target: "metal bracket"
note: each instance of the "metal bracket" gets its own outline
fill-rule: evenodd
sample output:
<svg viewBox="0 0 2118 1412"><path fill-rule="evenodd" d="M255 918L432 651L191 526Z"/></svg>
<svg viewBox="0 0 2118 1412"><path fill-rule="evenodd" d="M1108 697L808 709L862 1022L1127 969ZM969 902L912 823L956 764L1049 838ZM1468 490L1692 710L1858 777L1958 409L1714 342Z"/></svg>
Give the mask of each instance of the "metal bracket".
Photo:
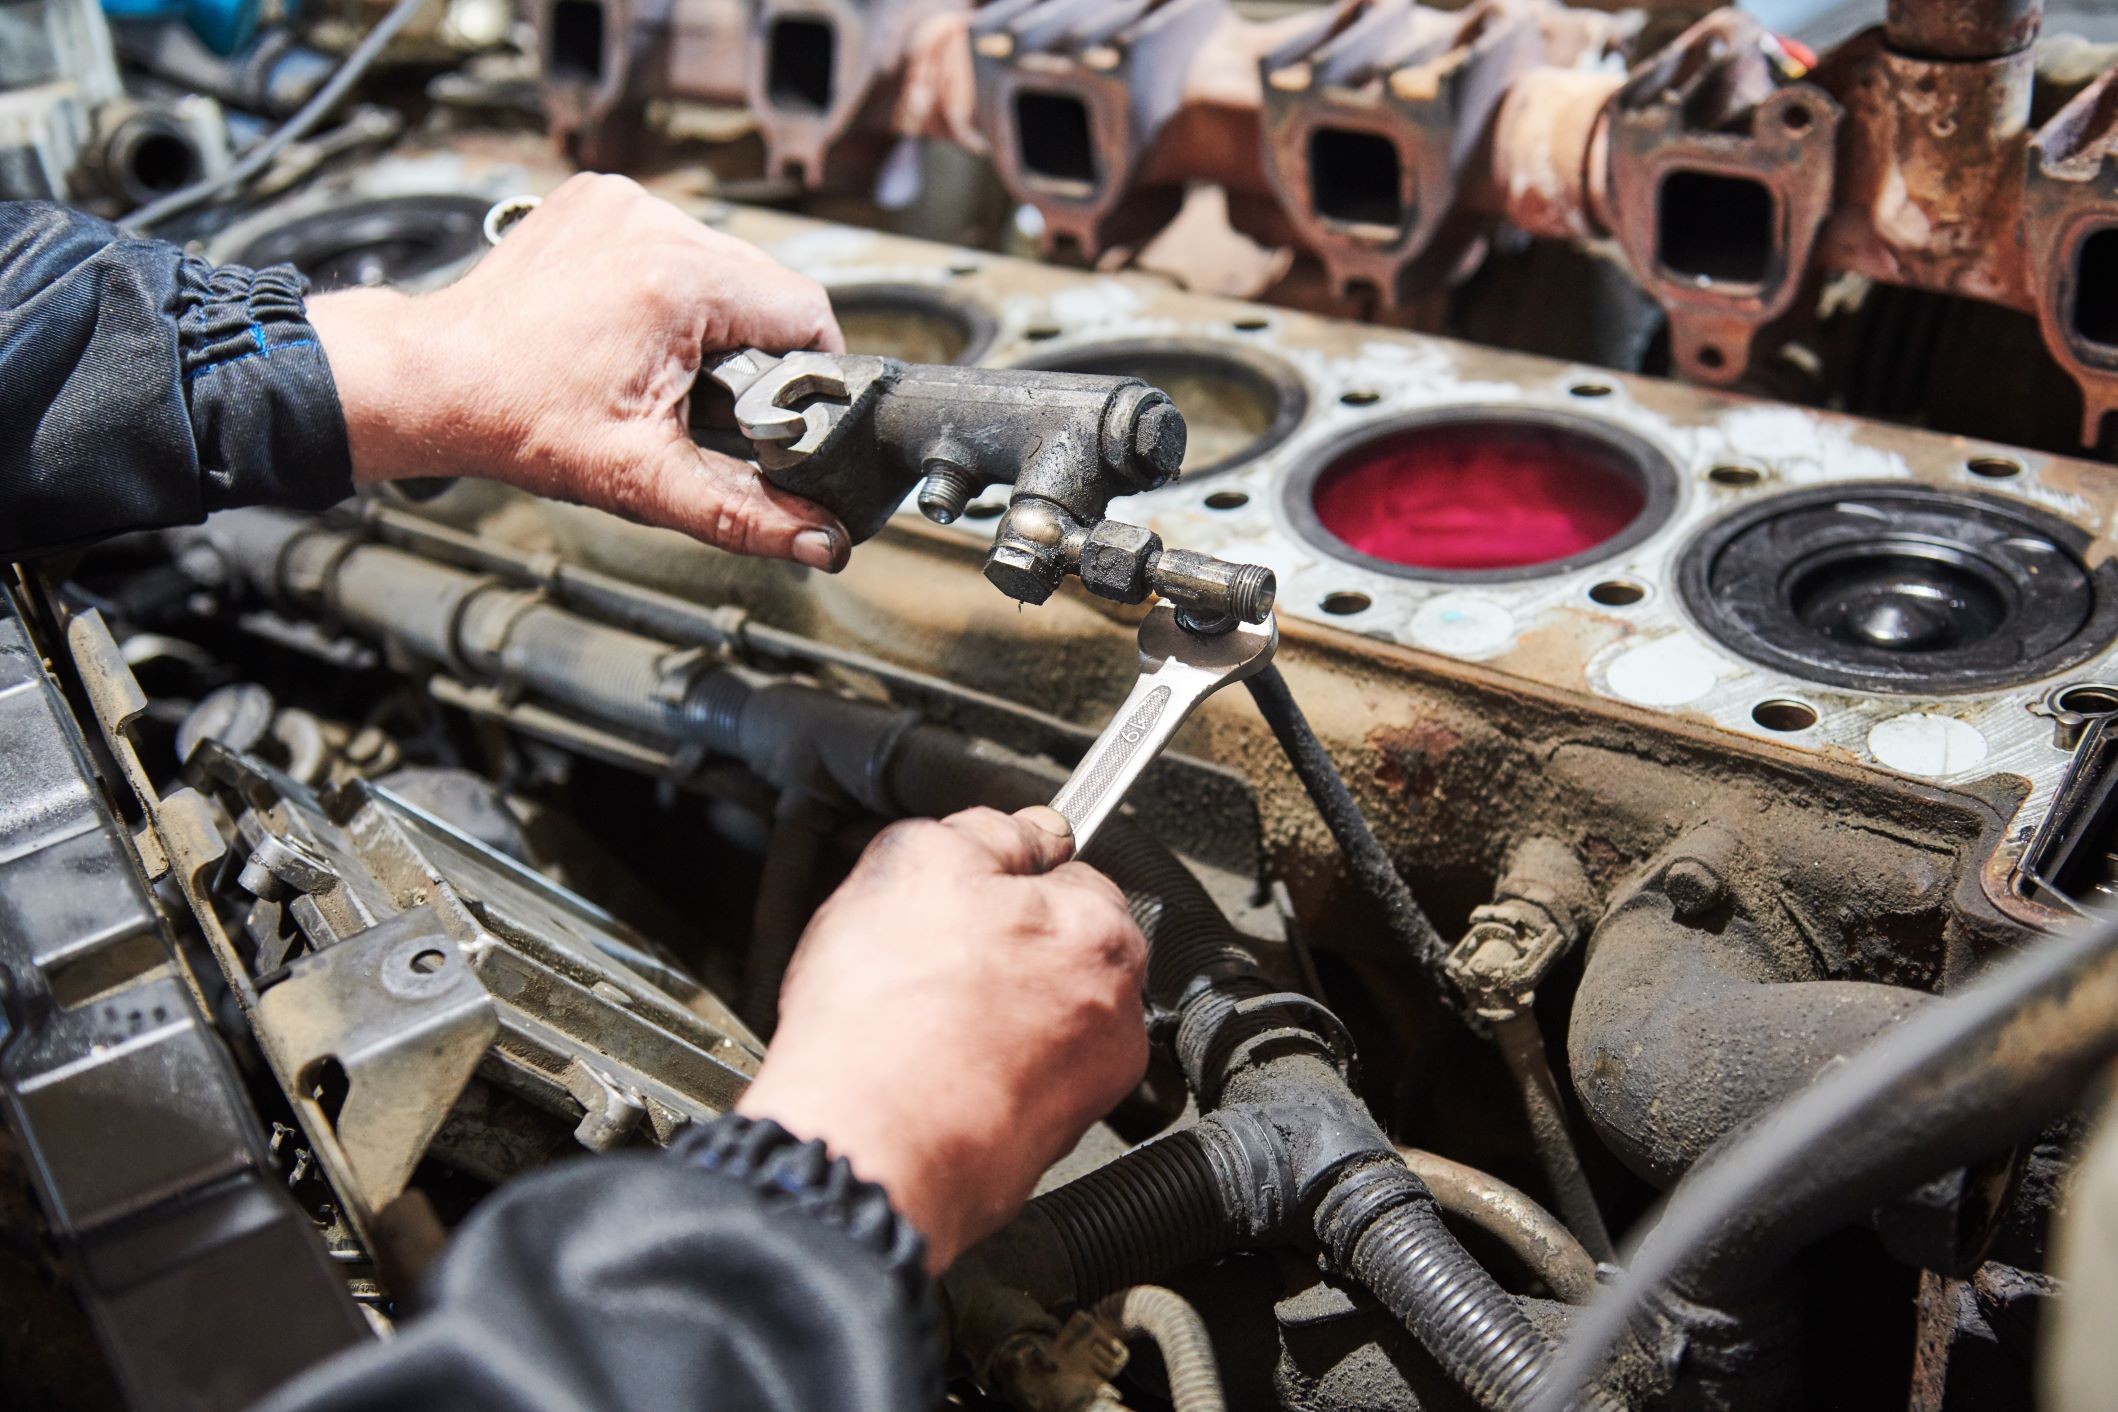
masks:
<svg viewBox="0 0 2118 1412"><path fill-rule="evenodd" d="M414 909L291 964L282 980L259 993L257 1031L284 1073L296 1076L296 1100L312 1111L311 1129L332 1135L317 1154L363 1225L404 1190L420 1158L499 1032L493 1001L451 939L427 909ZM343 1072L343 1101L317 1091L331 1061Z"/></svg>

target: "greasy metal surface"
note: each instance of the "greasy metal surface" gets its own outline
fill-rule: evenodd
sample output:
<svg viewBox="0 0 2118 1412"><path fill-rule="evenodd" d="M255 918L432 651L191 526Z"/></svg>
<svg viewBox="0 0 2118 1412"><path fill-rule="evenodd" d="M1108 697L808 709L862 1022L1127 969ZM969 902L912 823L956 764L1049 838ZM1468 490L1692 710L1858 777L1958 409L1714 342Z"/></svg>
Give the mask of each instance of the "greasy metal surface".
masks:
<svg viewBox="0 0 2118 1412"><path fill-rule="evenodd" d="M736 0L538 0L525 8L533 29L549 130L553 140L588 166L610 168L621 167L640 135L646 105L655 98L678 97L709 102L740 102L744 91L745 28L749 9Z"/></svg>
<svg viewBox="0 0 2118 1412"><path fill-rule="evenodd" d="M638 1129L664 1141L685 1121L725 1110L755 1071L761 1046L721 1004L655 962L646 947L615 919L377 787L352 784L326 808L290 780L209 746L210 770L229 789L239 832L254 849L275 840L316 860L309 891L254 902L247 928L259 940L298 931L306 950L282 973L258 978L257 1030L280 1070L298 1077L294 1101L331 1132L343 1156L339 1188L365 1217L396 1196L475 1071L573 1124L583 1145L609 1147ZM313 1095L316 1065L335 1060L347 1089L335 1114L320 1110Z"/></svg>
<svg viewBox="0 0 2118 1412"><path fill-rule="evenodd" d="M923 23L964 9L963 0L764 0L751 8L748 31L740 48L745 75L744 93L766 147L769 170L796 177L811 186L872 184L876 167L898 137L890 124L904 77L906 53Z"/></svg>
<svg viewBox="0 0 2118 1412"><path fill-rule="evenodd" d="M1076 272L760 211L718 207L706 214L829 284L905 284L940 289L988 309L997 325L987 364L1055 358L1117 338L1268 349L1306 382L1309 410L1286 439L1254 461L1194 486L1184 482L1126 500L1126 513L1173 544L1270 567L1278 576L1284 672L1396 842L1425 837L1435 789L1469 791L1485 827L1530 814L1528 802L1488 797L1508 771L1485 748L1522 762L1592 722L1610 785L1650 806L1625 776L1682 739L1716 780L1817 770L1863 796L1957 800L1905 816L1914 832L1961 848L1995 807L2009 824L1985 882L2004 901L2007 870L2071 758L2028 706L2059 680L1935 698L1864 695L1760 668L1720 650L1689 620L1671 587L1678 554L1708 521L1784 490L1846 480L1895 481L2016 498L2088 529L2090 563L2109 557L2118 510L2118 469L1275 309L1186 294L1152 278ZM1296 534L1282 506L1282 487L1349 434L1462 405L1564 411L1644 439L1677 468L1674 510L1661 528L1608 560L1545 577L1469 587L1371 571L1318 551ZM562 544L575 560L707 601L738 603L774 623L1079 720L1102 721L1131 682L1129 634L1115 608L1067 591L1024 613L975 577L995 501L945 530L922 525L908 509L837 578L737 560L577 509L520 505L471 486L430 511L465 514L527 544ZM1254 764L1255 724L1217 702L1188 731L1190 753ZM420 179L462 190L495 190L492 158L420 158ZM1279 846L1313 835L1305 800L1269 779L1266 806ZM1487 858L1485 840L1435 837L1440 857ZM2118 659L2106 652L2060 680L2109 679ZM1468 739L1484 766L1459 775L1442 757ZM1697 790L1672 784L1650 813ZM1816 713L1780 713L1758 708L1785 700ZM510 164L505 191L523 186L521 166ZM1424 798L1417 811L1385 794Z"/></svg>
<svg viewBox="0 0 2118 1412"><path fill-rule="evenodd" d="M2014 53L2029 46L2036 39L2043 15L2045 0L1888 0L1887 31L1892 47L1906 53L1944 59L1981 59Z"/></svg>
<svg viewBox="0 0 2118 1412"><path fill-rule="evenodd" d="M1820 245L1824 265L1886 281L2029 308L2019 227L2035 65L2034 50L1984 61L1939 61L1894 52L1873 32L1857 37L1827 58L1813 77L1846 108L1834 210Z"/></svg>
<svg viewBox="0 0 2118 1412"><path fill-rule="evenodd" d="M2081 301L2108 299L2101 287L2084 288L2085 259L2096 258L2091 241L2118 228L2118 73L2111 73L2089 85L2046 124L2032 141L2026 164L2024 239L2034 281L2036 305L2047 347L2081 387L2084 400L2083 443L2098 444L2106 421L2118 404L2118 331L2096 324L2099 312Z"/></svg>

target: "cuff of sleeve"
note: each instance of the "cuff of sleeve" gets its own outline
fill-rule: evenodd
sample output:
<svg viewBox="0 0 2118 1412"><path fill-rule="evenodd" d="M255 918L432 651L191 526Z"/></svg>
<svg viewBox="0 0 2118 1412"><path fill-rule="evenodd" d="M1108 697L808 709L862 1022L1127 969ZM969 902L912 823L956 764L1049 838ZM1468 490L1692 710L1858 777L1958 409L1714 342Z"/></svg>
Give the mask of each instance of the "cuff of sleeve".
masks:
<svg viewBox="0 0 2118 1412"><path fill-rule="evenodd" d="M800 1141L774 1121L730 1113L692 1127L670 1149L679 1159L747 1186L772 1205L797 1211L836 1228L879 1259L903 1290L910 1304L932 1316L931 1282L924 1268L925 1238L895 1211L882 1187L856 1178L845 1158L832 1158L821 1140Z"/></svg>
<svg viewBox="0 0 2118 1412"><path fill-rule="evenodd" d="M206 510L265 503L312 509L331 505L352 493L352 470L343 414L327 360L305 310L305 278L287 265L258 270L185 258L178 269L176 303L179 370L198 448Z"/></svg>

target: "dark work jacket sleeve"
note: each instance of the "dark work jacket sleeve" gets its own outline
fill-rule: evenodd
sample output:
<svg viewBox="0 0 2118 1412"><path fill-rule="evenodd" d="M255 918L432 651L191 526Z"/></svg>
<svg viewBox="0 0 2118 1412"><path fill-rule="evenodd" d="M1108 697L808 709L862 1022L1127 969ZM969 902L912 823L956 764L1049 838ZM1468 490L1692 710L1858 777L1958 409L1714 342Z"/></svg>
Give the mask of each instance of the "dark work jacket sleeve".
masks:
<svg viewBox="0 0 2118 1412"><path fill-rule="evenodd" d="M879 1189L840 1178L868 1195L822 1214L773 1193L771 1180L745 1182L700 1164L678 1155L633 1153L576 1159L504 1186L465 1221L426 1283L423 1306L391 1339L340 1355L294 1380L254 1412L898 1412L930 1412L941 1395L932 1296L919 1266L920 1241L888 1209Z"/></svg>
<svg viewBox="0 0 2118 1412"><path fill-rule="evenodd" d="M46 203L0 202L0 561L69 546L127 531L195 522L212 510L251 503L319 509L351 493L351 472L344 421L329 367L303 306L304 280L290 267L215 266L166 243L130 237L109 223Z"/></svg>

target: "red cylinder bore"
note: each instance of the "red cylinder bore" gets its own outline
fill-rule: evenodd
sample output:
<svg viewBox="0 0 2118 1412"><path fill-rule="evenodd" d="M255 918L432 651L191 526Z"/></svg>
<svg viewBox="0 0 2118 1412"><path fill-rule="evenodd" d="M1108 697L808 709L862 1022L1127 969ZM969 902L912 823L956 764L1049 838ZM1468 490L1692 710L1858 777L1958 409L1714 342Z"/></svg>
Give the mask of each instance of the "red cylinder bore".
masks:
<svg viewBox="0 0 2118 1412"><path fill-rule="evenodd" d="M1327 468L1313 490L1313 507L1325 530L1366 556L1409 568L1442 571L1510 570L1558 562L1589 551L1622 533L1647 506L1645 482L1621 451L1588 435L1541 424L1478 420L1411 428L1356 447Z"/></svg>

